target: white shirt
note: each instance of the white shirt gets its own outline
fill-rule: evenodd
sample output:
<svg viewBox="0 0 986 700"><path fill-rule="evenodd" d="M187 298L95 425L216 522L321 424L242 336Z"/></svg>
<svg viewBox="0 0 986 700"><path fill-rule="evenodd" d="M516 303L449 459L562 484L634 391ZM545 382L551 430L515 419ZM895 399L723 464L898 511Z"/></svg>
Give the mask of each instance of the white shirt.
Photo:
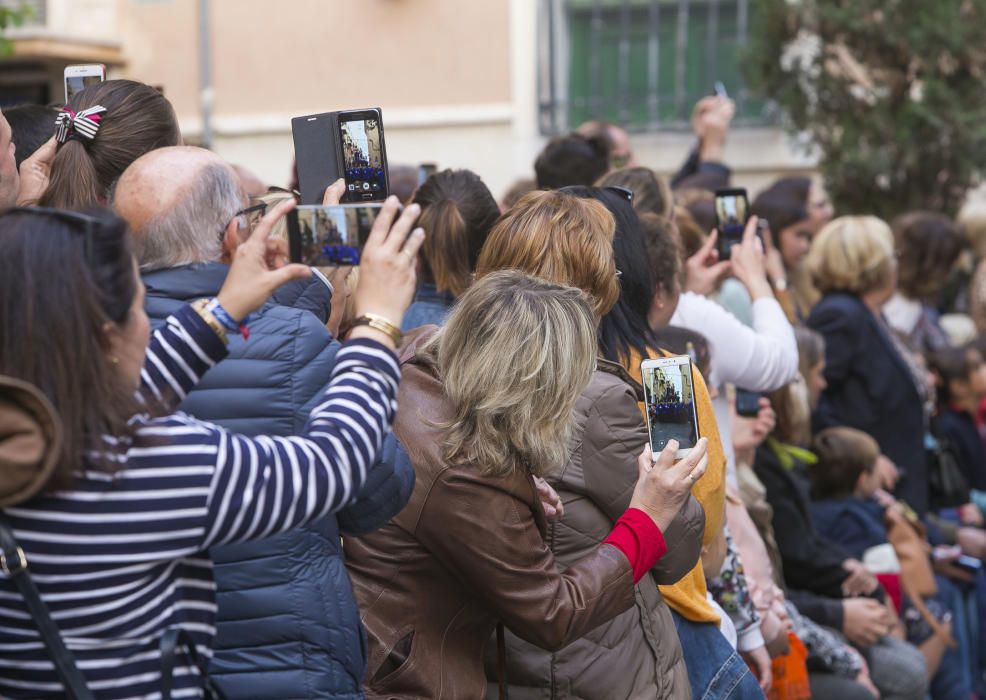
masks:
<svg viewBox="0 0 986 700"><path fill-rule="evenodd" d="M753 327L746 326L730 312L706 297L690 292L684 292L669 324L699 332L708 339L711 357L711 368L707 384L719 391L712 401L727 462L727 479L736 488L735 463L731 441L729 408L723 387L727 383L749 391L766 392L773 391L793 381L797 374L799 366L798 350L793 329L776 298L764 297L753 302Z"/></svg>

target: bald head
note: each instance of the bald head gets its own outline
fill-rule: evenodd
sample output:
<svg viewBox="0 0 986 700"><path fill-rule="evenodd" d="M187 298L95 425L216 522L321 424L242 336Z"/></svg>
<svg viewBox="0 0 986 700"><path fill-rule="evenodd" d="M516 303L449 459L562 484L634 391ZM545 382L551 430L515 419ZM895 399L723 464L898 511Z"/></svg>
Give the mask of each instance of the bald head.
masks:
<svg viewBox="0 0 986 700"><path fill-rule="evenodd" d="M127 222L133 235L139 263L144 270L159 269L200 262L214 262L221 258L220 235L246 202L238 177L230 166L216 154L201 148L180 146L157 149L140 157L125 170L116 184L113 197L113 209Z"/></svg>

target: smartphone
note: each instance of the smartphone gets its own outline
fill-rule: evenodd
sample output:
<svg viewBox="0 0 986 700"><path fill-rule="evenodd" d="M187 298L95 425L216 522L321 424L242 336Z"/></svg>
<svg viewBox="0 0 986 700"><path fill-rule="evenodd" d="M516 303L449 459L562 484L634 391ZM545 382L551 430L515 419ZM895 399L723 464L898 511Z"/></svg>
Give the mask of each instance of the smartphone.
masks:
<svg viewBox="0 0 986 700"><path fill-rule="evenodd" d="M346 191L342 202L383 202L389 194L387 164L382 120L380 110L375 108L342 112L338 112L338 125L339 145L343 167L343 176L346 182Z"/></svg>
<svg viewBox="0 0 986 700"><path fill-rule="evenodd" d="M299 205L289 213L287 218L290 261L316 267L329 266L359 266L361 252L383 204L343 204L334 206L312 205Z"/></svg>
<svg viewBox="0 0 986 700"><path fill-rule="evenodd" d="M437 172L437 165L433 163L421 163L418 167L418 175L417 182L418 186L422 185L433 175Z"/></svg>
<svg viewBox="0 0 986 700"><path fill-rule="evenodd" d="M699 441L698 423L695 402L691 359L686 355L666 357L642 361L641 367L648 427L652 452L655 456L663 450L671 439L677 440L679 445L677 457L684 458Z"/></svg>
<svg viewBox="0 0 986 700"><path fill-rule="evenodd" d="M724 84L722 81L715 81L713 90L713 94L718 97L728 99L729 97L728 93Z"/></svg>
<svg viewBox="0 0 986 700"><path fill-rule="evenodd" d="M730 252L733 246L741 242L747 221L749 217L749 206L746 188L716 189L714 202L716 221L716 227L718 232L717 245L720 260L730 260Z"/></svg>
<svg viewBox="0 0 986 700"><path fill-rule="evenodd" d="M78 65L69 65L64 70L64 83L65 101L67 104L75 94L85 88L91 85L97 84L105 80L105 66L102 64L80 64Z"/></svg>
<svg viewBox="0 0 986 700"><path fill-rule="evenodd" d="M760 409L760 399L762 395L759 393L737 388L735 395L735 407L738 415L749 418L756 418Z"/></svg>

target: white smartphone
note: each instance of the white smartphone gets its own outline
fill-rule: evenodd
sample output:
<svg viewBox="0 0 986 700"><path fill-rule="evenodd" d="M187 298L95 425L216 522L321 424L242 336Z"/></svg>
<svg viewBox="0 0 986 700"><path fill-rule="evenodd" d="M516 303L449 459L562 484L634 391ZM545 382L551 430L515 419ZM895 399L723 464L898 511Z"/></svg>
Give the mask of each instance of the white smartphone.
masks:
<svg viewBox="0 0 986 700"><path fill-rule="evenodd" d="M68 103L75 94L88 86L105 81L105 66L102 64L80 64L67 66L64 71L65 102Z"/></svg>
<svg viewBox="0 0 986 700"><path fill-rule="evenodd" d="M647 420L652 452L655 456L664 450L670 440L677 440L679 447L676 458L682 458L688 455L700 439L695 401L691 359L686 355L644 360L641 365Z"/></svg>

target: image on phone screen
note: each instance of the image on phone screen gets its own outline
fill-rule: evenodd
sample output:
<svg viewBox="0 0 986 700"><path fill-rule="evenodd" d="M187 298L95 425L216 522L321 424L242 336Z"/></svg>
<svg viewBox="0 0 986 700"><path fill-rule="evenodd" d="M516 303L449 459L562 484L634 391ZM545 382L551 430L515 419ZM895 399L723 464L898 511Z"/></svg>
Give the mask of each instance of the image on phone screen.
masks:
<svg viewBox="0 0 986 700"><path fill-rule="evenodd" d="M102 82L102 77L98 75L87 75L83 76L65 76L66 96L68 101L78 92L85 88Z"/></svg>
<svg viewBox="0 0 986 700"><path fill-rule="evenodd" d="M381 141L381 133L377 118L368 118L339 122L343 158L344 176L346 183L346 199L350 201L357 200L382 199L386 191L386 179Z"/></svg>
<svg viewBox="0 0 986 700"><path fill-rule="evenodd" d="M645 363L643 367L643 384L652 451L655 455L664 449L672 438L679 442L679 450L692 449L697 443L699 438L697 426L693 383L690 362L684 357L684 362L662 362L656 365Z"/></svg>
<svg viewBox="0 0 986 700"><path fill-rule="evenodd" d="M382 205L340 205L336 206L302 205L289 212L288 223L291 260L311 266L359 266L361 252Z"/></svg>

